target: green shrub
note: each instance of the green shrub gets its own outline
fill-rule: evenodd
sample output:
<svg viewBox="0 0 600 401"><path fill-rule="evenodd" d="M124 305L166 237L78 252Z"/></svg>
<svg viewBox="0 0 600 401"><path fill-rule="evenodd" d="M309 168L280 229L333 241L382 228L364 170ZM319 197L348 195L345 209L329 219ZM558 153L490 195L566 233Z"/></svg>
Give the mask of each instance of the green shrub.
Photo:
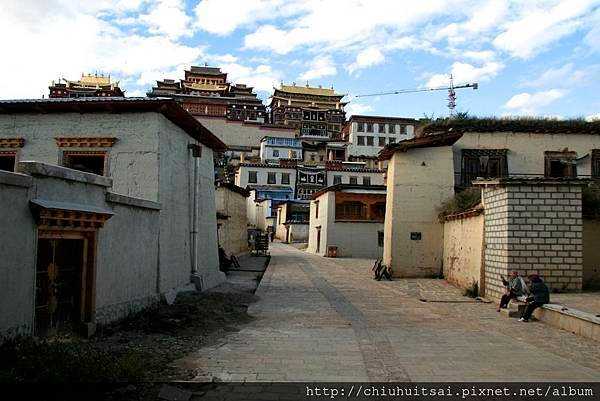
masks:
<svg viewBox="0 0 600 401"><path fill-rule="evenodd" d="M472 187L458 193L444 201L438 208L438 217L442 223L446 216L464 212L478 205L481 201L481 190L477 187Z"/></svg>

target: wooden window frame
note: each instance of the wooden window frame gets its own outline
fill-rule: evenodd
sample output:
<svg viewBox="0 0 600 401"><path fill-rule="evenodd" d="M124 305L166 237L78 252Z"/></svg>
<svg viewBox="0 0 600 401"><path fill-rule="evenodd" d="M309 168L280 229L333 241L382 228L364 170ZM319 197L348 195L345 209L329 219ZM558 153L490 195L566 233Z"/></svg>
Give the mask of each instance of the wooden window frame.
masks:
<svg viewBox="0 0 600 401"><path fill-rule="evenodd" d="M7 158L9 157L14 158L14 162L13 169L9 172L15 172L19 159L19 154L18 150L1 150L3 148L0 148L0 159L4 157ZM5 171L7 170L3 170L1 171Z"/></svg>
<svg viewBox="0 0 600 401"><path fill-rule="evenodd" d="M267 175L267 184L272 185L276 184L276 173L274 172L268 172Z"/></svg>
<svg viewBox="0 0 600 401"><path fill-rule="evenodd" d="M591 177L594 179L600 179L600 149L593 149L591 153Z"/></svg>
<svg viewBox="0 0 600 401"><path fill-rule="evenodd" d="M250 170L249 172L248 170L248 183L251 184L256 184L258 181L258 173L259 172ZM253 176L253 180L252 178Z"/></svg>
<svg viewBox="0 0 600 401"><path fill-rule="evenodd" d="M544 176L550 178L577 178L577 167L576 163L577 157L577 153L574 151L545 151L544 154ZM559 176L552 174L552 162L555 162L558 161L562 164L564 164L563 169L563 174Z"/></svg>
<svg viewBox="0 0 600 401"><path fill-rule="evenodd" d="M484 178L499 178L508 176L508 170L507 149L463 149L461 157L461 184L466 187L471 186L473 180L479 177ZM495 161L497 164L496 174L490 174L490 161ZM478 163L477 170L474 174L470 168L472 163ZM481 169L486 169L485 174Z"/></svg>
<svg viewBox="0 0 600 401"><path fill-rule="evenodd" d="M96 157L103 156L103 176L108 176L109 170L109 162L108 151L106 150L63 150L61 157L61 165L68 168L71 168L69 158L75 156L89 156Z"/></svg>

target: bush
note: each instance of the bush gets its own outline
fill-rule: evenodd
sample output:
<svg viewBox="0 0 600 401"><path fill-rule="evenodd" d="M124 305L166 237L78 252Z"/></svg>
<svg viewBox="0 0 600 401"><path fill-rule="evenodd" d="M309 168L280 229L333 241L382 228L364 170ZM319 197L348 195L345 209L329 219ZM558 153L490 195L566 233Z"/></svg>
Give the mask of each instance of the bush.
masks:
<svg viewBox="0 0 600 401"><path fill-rule="evenodd" d="M474 281L473 282L470 287L466 288L463 294L465 296L467 296L473 298L477 298L479 295L479 291L478 282Z"/></svg>
<svg viewBox="0 0 600 401"><path fill-rule="evenodd" d="M452 197L444 201L437 210L438 212L438 217L441 222L444 222L446 216L464 212L477 206L481 201L481 189L476 187L472 187L456 194Z"/></svg>
<svg viewBox="0 0 600 401"><path fill-rule="evenodd" d="M591 219L600 220L600 188L591 188L585 187L582 191L582 213L584 217Z"/></svg>

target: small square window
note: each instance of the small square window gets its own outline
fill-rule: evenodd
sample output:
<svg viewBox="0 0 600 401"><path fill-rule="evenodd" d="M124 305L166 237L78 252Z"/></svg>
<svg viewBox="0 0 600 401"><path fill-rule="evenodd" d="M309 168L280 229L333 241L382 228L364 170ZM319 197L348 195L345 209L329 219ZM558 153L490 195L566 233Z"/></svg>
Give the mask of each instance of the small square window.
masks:
<svg viewBox="0 0 600 401"><path fill-rule="evenodd" d="M363 181L363 185L371 185L371 177L365 176L364 176L362 180Z"/></svg>
<svg viewBox="0 0 600 401"><path fill-rule="evenodd" d="M77 152L65 151L63 153L63 166L73 169L98 175L106 175L106 152L102 151Z"/></svg>
<svg viewBox="0 0 600 401"><path fill-rule="evenodd" d="M386 144L386 137L379 137L378 140L378 145L381 146L385 146Z"/></svg>
<svg viewBox="0 0 600 401"><path fill-rule="evenodd" d="M386 124L378 124L378 133L385 133Z"/></svg>
<svg viewBox="0 0 600 401"><path fill-rule="evenodd" d="M357 123L357 132L364 132L364 123L360 122L361 123Z"/></svg>
<svg viewBox="0 0 600 401"><path fill-rule="evenodd" d="M363 136L359 136L357 137L358 145L360 146L364 146L365 144L365 137Z"/></svg>
<svg viewBox="0 0 600 401"><path fill-rule="evenodd" d="M277 157L275 158L279 157L279 151L278 149L274 149L272 153L273 153L273 157Z"/></svg>
<svg viewBox="0 0 600 401"><path fill-rule="evenodd" d="M333 185L341 184L342 182L342 176L340 175L334 175L333 178Z"/></svg>
<svg viewBox="0 0 600 401"><path fill-rule="evenodd" d="M373 132L373 123L367 123L366 127L366 131L369 132Z"/></svg>
<svg viewBox="0 0 600 401"><path fill-rule="evenodd" d="M350 184L357 185L358 181L358 180L357 176L350 176L349 181Z"/></svg>
<svg viewBox="0 0 600 401"><path fill-rule="evenodd" d="M367 143L368 146L373 146L374 144L374 137L372 136L368 136L366 137Z"/></svg>
<svg viewBox="0 0 600 401"><path fill-rule="evenodd" d="M285 184L289 185L290 183L290 174L288 173L282 173L281 176L281 184Z"/></svg>
<svg viewBox="0 0 600 401"><path fill-rule="evenodd" d="M274 172L268 172L267 183L270 184L276 184L276 173Z"/></svg>
<svg viewBox="0 0 600 401"><path fill-rule="evenodd" d="M391 124L389 124L388 127L388 133L391 134L395 134L395 125Z"/></svg>
<svg viewBox="0 0 600 401"><path fill-rule="evenodd" d="M13 172L15 171L16 159L16 152L12 151L8 151L4 152L0 152L0 170L9 171L9 172Z"/></svg>
<svg viewBox="0 0 600 401"><path fill-rule="evenodd" d="M392 144L396 143L396 138L392 137L389 137L388 142L390 144Z"/></svg>

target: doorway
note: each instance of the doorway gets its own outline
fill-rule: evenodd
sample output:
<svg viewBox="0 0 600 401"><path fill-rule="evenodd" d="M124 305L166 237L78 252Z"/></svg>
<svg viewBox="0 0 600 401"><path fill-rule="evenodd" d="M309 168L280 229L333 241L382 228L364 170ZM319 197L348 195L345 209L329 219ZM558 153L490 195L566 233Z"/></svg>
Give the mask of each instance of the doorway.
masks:
<svg viewBox="0 0 600 401"><path fill-rule="evenodd" d="M34 335L43 337L81 331L85 322L92 322L95 304L93 250L93 233L68 233L39 231L38 237L36 271L35 318Z"/></svg>

